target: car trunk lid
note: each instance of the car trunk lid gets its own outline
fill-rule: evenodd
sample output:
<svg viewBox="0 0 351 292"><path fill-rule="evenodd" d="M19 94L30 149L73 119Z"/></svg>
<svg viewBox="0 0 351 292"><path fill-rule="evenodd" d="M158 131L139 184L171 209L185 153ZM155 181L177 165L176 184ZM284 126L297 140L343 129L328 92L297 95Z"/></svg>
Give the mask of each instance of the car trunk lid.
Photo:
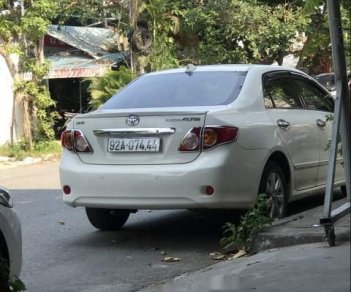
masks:
<svg viewBox="0 0 351 292"><path fill-rule="evenodd" d="M129 112L112 112L100 111L78 116L74 119L73 124L74 129L78 129L83 133L93 150L93 153L79 153L78 155L83 162L89 164L97 164L114 165L123 164L125 165L187 163L193 161L199 156L200 152L196 152L182 153L177 150L183 138L189 130L195 127L203 127L205 122L206 112L194 111L187 111L167 110L163 109L162 111L136 111L132 114Z"/></svg>

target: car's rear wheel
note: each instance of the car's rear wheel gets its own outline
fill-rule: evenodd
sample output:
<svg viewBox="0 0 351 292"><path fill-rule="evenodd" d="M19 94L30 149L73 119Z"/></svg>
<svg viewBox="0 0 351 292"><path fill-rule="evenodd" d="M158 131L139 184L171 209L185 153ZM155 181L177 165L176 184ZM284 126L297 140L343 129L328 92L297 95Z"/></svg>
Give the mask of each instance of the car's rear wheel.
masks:
<svg viewBox="0 0 351 292"><path fill-rule="evenodd" d="M5 253L2 251L1 244L0 245L0 291L6 292L9 291L9 270L8 261L5 257Z"/></svg>
<svg viewBox="0 0 351 292"><path fill-rule="evenodd" d="M270 217L274 219L283 217L286 215L287 209L288 189L285 177L283 172L280 166L274 161L269 161L266 166L261 180L259 191L260 194L266 194L267 198L267 206Z"/></svg>
<svg viewBox="0 0 351 292"><path fill-rule="evenodd" d="M91 224L96 228L102 230L117 230L121 229L126 222L130 214L130 210L116 209L95 208L91 208L87 207L86 212L88 218Z"/></svg>

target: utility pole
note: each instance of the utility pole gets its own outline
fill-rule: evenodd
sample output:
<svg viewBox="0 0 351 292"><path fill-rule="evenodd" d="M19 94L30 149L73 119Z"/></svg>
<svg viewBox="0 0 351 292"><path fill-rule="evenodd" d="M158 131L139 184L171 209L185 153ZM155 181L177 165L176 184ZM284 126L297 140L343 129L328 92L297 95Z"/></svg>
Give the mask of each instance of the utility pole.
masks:
<svg viewBox="0 0 351 292"><path fill-rule="evenodd" d="M323 217L320 219L320 223L325 227L326 235L330 246L335 246L335 236L333 223L351 211L351 170L351 158L350 154L351 148L351 126L350 91L347 82L346 63L342 24L341 19L340 4L340 0L327 0L330 32L336 87L336 94L330 151L326 188ZM338 140L338 136L339 131L341 136L344 164L345 181L346 181L347 202L336 209L332 211L333 192Z"/></svg>

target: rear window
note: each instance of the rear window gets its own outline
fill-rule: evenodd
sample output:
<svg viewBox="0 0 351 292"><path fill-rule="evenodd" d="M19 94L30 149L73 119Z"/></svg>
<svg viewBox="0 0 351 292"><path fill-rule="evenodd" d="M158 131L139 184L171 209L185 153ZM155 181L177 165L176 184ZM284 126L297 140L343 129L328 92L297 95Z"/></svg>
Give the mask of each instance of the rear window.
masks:
<svg viewBox="0 0 351 292"><path fill-rule="evenodd" d="M246 76L246 72L239 72L222 71L218 72L198 72L186 73L184 72L142 76L117 93L108 100L102 108L105 109L149 108L154 107L177 107L200 106L206 106L225 105L234 101L240 92Z"/></svg>
<svg viewBox="0 0 351 292"><path fill-rule="evenodd" d="M329 75L324 75L316 76L315 79L330 91L336 90L335 89L335 75L333 74L327 74Z"/></svg>

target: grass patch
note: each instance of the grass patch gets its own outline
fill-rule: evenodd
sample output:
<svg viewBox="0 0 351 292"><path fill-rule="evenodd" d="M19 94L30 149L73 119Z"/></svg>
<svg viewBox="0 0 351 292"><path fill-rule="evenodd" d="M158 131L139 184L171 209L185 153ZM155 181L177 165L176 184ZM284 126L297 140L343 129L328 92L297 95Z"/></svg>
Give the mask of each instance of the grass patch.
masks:
<svg viewBox="0 0 351 292"><path fill-rule="evenodd" d="M45 156L49 154L55 154L59 155L61 152L61 148L60 144L56 141L42 141L34 143L32 151L30 150L28 145L22 140L19 140L16 144L12 144L8 143L0 147L0 156L6 156L14 159L15 160L22 160L27 157L41 157Z"/></svg>
<svg viewBox="0 0 351 292"><path fill-rule="evenodd" d="M1 258L0 259L0 291L3 292L19 292L26 291L26 288L24 283L18 278L9 281L9 274L8 263L5 259Z"/></svg>
<svg viewBox="0 0 351 292"><path fill-rule="evenodd" d="M226 250L235 251L243 250L248 251L253 238L259 232L266 226L271 224L272 220L269 216L267 208L267 198L265 194L260 194L254 207L250 209L242 216L239 224L238 225L228 222L223 226L223 237L220 241L221 244Z"/></svg>

